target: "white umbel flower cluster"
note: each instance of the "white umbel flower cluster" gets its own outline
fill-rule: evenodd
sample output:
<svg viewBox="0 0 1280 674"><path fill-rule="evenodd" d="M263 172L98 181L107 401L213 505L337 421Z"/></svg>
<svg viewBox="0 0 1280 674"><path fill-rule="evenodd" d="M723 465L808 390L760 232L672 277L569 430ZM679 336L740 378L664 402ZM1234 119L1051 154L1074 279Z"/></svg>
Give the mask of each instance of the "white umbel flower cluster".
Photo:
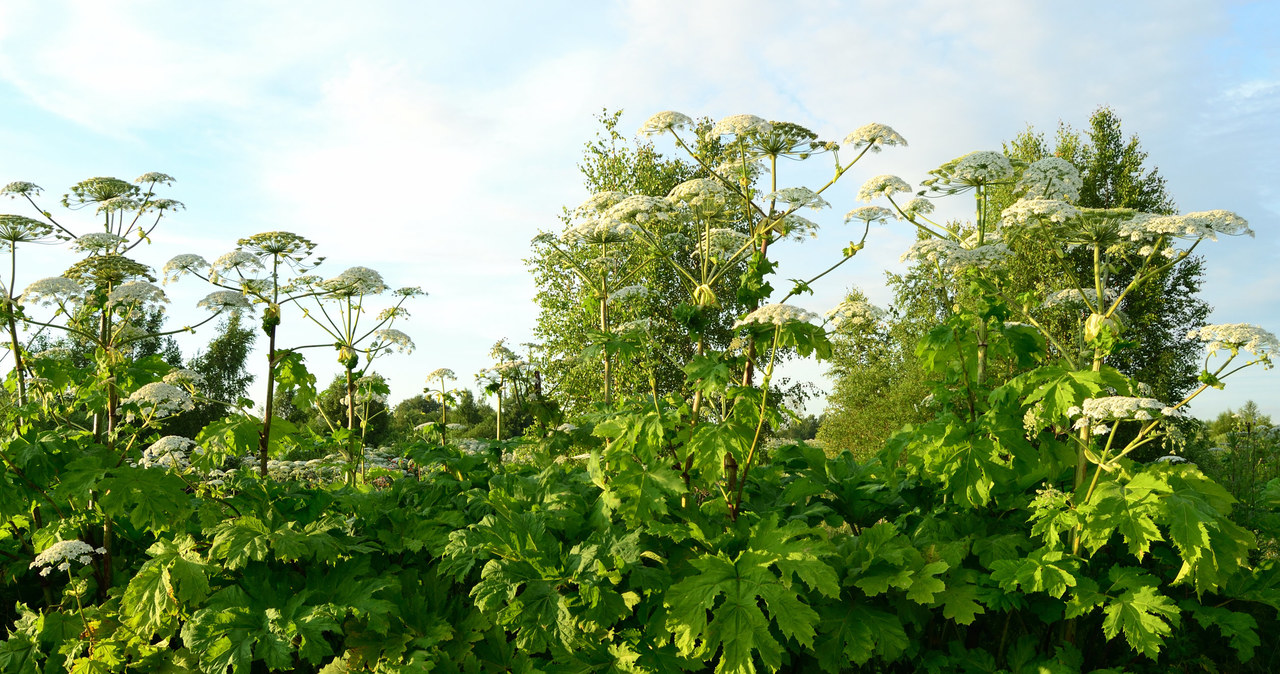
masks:
<svg viewBox="0 0 1280 674"><path fill-rule="evenodd" d="M443 380L455 380L456 378L454 371L448 368L438 368L427 374L426 378L428 381Z"/></svg>
<svg viewBox="0 0 1280 674"><path fill-rule="evenodd" d="M911 200L903 209L908 218L914 218L916 215L932 213L935 209L933 202L927 199L918 197Z"/></svg>
<svg viewBox="0 0 1280 674"><path fill-rule="evenodd" d="M815 209L827 208L831 205L818 194L806 187L790 187L780 189L762 196L764 200L773 201L778 201L786 203L793 209L805 207Z"/></svg>
<svg viewBox="0 0 1280 674"><path fill-rule="evenodd" d="M377 341L383 345L392 348L401 353L410 353L415 349L415 345L411 338L405 333L397 329L390 328L386 328L376 332L374 336Z"/></svg>
<svg viewBox="0 0 1280 674"><path fill-rule="evenodd" d="M145 449L137 465L144 468L160 468L182 470L190 466L189 455L196 446L196 442L184 437L171 435L162 437Z"/></svg>
<svg viewBox="0 0 1280 674"><path fill-rule="evenodd" d="M897 217L891 210L878 206L864 206L852 210L845 214L845 223L860 220L869 223L877 221L886 222L891 219L896 219Z"/></svg>
<svg viewBox="0 0 1280 674"><path fill-rule="evenodd" d="M158 419L194 409L194 404L187 392L180 388L171 384L160 382L154 382L142 386L122 402L135 404L141 409L151 411L152 418ZM134 419L134 414L130 413L126 419L130 420Z"/></svg>
<svg viewBox="0 0 1280 674"><path fill-rule="evenodd" d="M948 239L929 238L916 241L900 257L900 262L917 261L940 265L945 272L953 273L962 269L972 267L985 268L1001 262L1008 257L1010 252L1007 244L997 241L970 248Z"/></svg>
<svg viewBox="0 0 1280 674"><path fill-rule="evenodd" d="M976 151L962 157L952 171L950 178L952 182L970 185L980 185L1007 180L1012 177L1013 171L1011 163L1002 153L991 151Z"/></svg>
<svg viewBox="0 0 1280 674"><path fill-rule="evenodd" d="M739 114L723 118L715 123L710 131L710 135L715 136L731 135L742 136L752 132L767 134L772 131L772 125L767 121L757 116L746 114Z"/></svg>
<svg viewBox="0 0 1280 674"><path fill-rule="evenodd" d="M1239 235L1254 236L1254 232L1249 228L1247 221L1235 213L1224 210L1212 210L1181 215L1155 216L1140 214L1121 226L1120 234L1134 241L1161 236L1194 240L1205 239L1216 241L1219 234L1232 236Z"/></svg>
<svg viewBox="0 0 1280 674"><path fill-rule="evenodd" d="M206 385L206 380L204 376L199 373L189 369L179 368L171 371L162 378L162 382L190 390L198 390L203 389Z"/></svg>
<svg viewBox="0 0 1280 674"><path fill-rule="evenodd" d="M638 228L634 225L606 217L601 218L588 220L568 228L562 235L563 240L570 243L603 244L624 242L637 232Z"/></svg>
<svg viewBox="0 0 1280 674"><path fill-rule="evenodd" d="M576 213L581 217L594 217L602 214L615 205L625 199L627 195L618 191L604 191L592 195L576 209Z"/></svg>
<svg viewBox="0 0 1280 674"><path fill-rule="evenodd" d="M751 312L733 324L732 329L750 325L774 325L779 326L794 322L813 322L821 319L820 315L792 305L778 303L765 305Z"/></svg>
<svg viewBox="0 0 1280 674"><path fill-rule="evenodd" d="M1081 305L1098 306L1098 299L1096 289L1078 289L1070 288L1051 293L1046 296L1043 306L1047 308L1062 305ZM1104 291L1106 302L1111 304L1117 297L1117 292L1107 287Z"/></svg>
<svg viewBox="0 0 1280 674"><path fill-rule="evenodd" d="M729 194L725 187L718 180L707 178L696 178L680 183L673 188L666 198L674 205L682 205L688 208L696 214L709 215L723 210L728 202Z"/></svg>
<svg viewBox="0 0 1280 674"><path fill-rule="evenodd" d="M648 296L649 292L648 288L642 285L631 285L619 288L608 295L608 302L623 301L633 297L638 298L643 298Z"/></svg>
<svg viewBox="0 0 1280 674"><path fill-rule="evenodd" d="M886 125L877 123L872 123L863 126L846 136L841 144L850 147L854 150L859 150L868 146L871 152L879 152L885 146L907 146L906 140L892 128Z"/></svg>
<svg viewBox="0 0 1280 674"><path fill-rule="evenodd" d="M896 176L887 174L874 177L865 182L859 190L857 197L859 201L869 202L881 197L890 197L895 193L910 193L912 190L908 183Z"/></svg>
<svg viewBox="0 0 1280 674"><path fill-rule="evenodd" d="M162 268L163 280L165 284L175 281L182 276L189 273L195 273L207 269L210 265L202 256L195 254L180 254L170 259Z"/></svg>
<svg viewBox="0 0 1280 674"><path fill-rule="evenodd" d="M1081 406L1073 406L1067 410L1067 416L1077 419L1073 427L1079 429L1087 425L1099 422L1127 420L1148 421L1155 419L1157 414L1162 417L1176 416L1178 411L1157 399L1144 397L1110 396L1085 400Z"/></svg>
<svg viewBox="0 0 1280 674"><path fill-rule="evenodd" d="M1002 211L1001 216L1002 225L1006 227L1035 227L1045 222L1061 224L1077 217L1081 214L1077 208L1062 200L1033 198L1034 199L1021 199Z"/></svg>
<svg viewBox="0 0 1280 674"><path fill-rule="evenodd" d="M78 282L64 277L51 277L38 280L30 284L18 298L18 302L24 304L35 304L43 306L61 305L72 301L84 299L86 291Z"/></svg>
<svg viewBox="0 0 1280 674"><path fill-rule="evenodd" d="M240 250L236 250L223 255L216 259L210 266L208 279L212 282L217 283L228 273L234 271L242 278L247 277L258 271L262 271L266 269L256 255Z"/></svg>
<svg viewBox="0 0 1280 674"><path fill-rule="evenodd" d="M1074 202L1078 200L1082 182L1079 172L1070 162L1058 157L1049 157L1037 161L1028 166L1015 187L1014 193L1029 199L1037 199L1060 200Z"/></svg>
<svg viewBox="0 0 1280 674"><path fill-rule="evenodd" d="M882 319L885 314L883 310L863 300L853 300L847 299L825 314L829 324L838 329L850 326L858 327L875 325Z"/></svg>
<svg viewBox="0 0 1280 674"><path fill-rule="evenodd" d="M686 115L675 111L665 111L653 115L642 124L638 132L641 136L650 136L659 135L668 131L673 132L678 129L689 129L694 127L694 121Z"/></svg>
<svg viewBox="0 0 1280 674"><path fill-rule="evenodd" d="M121 305L136 306L165 303L169 301L162 289L149 282L143 281L130 281L113 288L108 294L106 304L107 308Z"/></svg>
<svg viewBox="0 0 1280 674"><path fill-rule="evenodd" d="M70 569L72 560L87 566L92 563L92 554L105 554L106 550L100 547L96 549L83 541L75 540L57 542L39 554L29 565L29 569L42 568L40 575L45 577L55 568L65 571Z"/></svg>
<svg viewBox="0 0 1280 674"><path fill-rule="evenodd" d="M1268 359L1280 349L1280 342L1274 334L1258 326L1244 323L1208 325L1190 330L1187 335L1187 340L1196 339L1207 343L1208 351L1215 351L1225 348L1234 352L1241 349L1248 351L1261 358Z"/></svg>
<svg viewBox="0 0 1280 674"><path fill-rule="evenodd" d="M197 303L198 307L208 309L215 312L230 309L245 309L251 306L248 300L241 293L233 291L224 290L222 291L216 291L209 294Z"/></svg>
<svg viewBox="0 0 1280 674"><path fill-rule="evenodd" d="M653 328L653 322L651 318L640 318L622 323L616 326L613 331L618 334L624 334L636 332L650 333Z"/></svg>
<svg viewBox="0 0 1280 674"><path fill-rule="evenodd" d="M664 198L641 195L631 195L616 203L605 212L604 217L626 223L641 225L657 220L666 220L671 217L673 209L671 203Z"/></svg>
<svg viewBox="0 0 1280 674"><path fill-rule="evenodd" d="M321 282L320 286L328 291L329 297L347 298L381 294L389 288L378 271L358 265L347 269L337 276Z"/></svg>
<svg viewBox="0 0 1280 674"><path fill-rule="evenodd" d="M727 260L744 246L749 238L746 234L727 228L713 228L704 232L695 255L711 257L723 261Z"/></svg>
<svg viewBox="0 0 1280 674"><path fill-rule="evenodd" d="M124 237L106 232L97 232L81 235L74 241L73 246L77 251L89 253L113 252L128 240Z"/></svg>

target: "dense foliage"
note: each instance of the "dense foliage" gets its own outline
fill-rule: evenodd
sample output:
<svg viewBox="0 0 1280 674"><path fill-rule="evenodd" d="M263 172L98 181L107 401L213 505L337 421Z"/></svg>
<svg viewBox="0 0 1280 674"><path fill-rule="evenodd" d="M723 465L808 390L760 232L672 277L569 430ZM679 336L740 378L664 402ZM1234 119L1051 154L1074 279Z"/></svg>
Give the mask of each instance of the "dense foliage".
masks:
<svg viewBox="0 0 1280 674"><path fill-rule="evenodd" d="M924 183L935 198L976 195L975 222L965 226L929 221L926 199L899 205L895 195L912 190L896 176L876 176L859 190L867 205L848 211L855 238L810 278L794 279L782 302L772 303L770 247L818 225L797 213L829 206L822 194L856 163L906 141L890 127L870 123L835 143L794 125L739 114L706 126L669 111L649 118L641 133L675 144L702 173L659 196L606 192L591 198L562 236L541 235L587 283L602 279L595 309L604 317L586 355L602 366L582 412L568 418L527 362L499 341L481 378L494 398L494 440L462 436L477 404L448 388L452 370L433 371L423 397L393 410L378 406L387 388L367 364L391 346L412 346L386 327L414 288L377 315L367 343L355 323L387 288L373 271L357 267L327 281L311 275L313 243L279 231L251 237L212 264L190 254L166 264L165 276L193 274L222 287L202 303L217 311L262 305L269 401L262 417L235 403L193 438L164 434L165 419L193 407L200 380L153 357L123 358L120 350L141 333L119 327L164 295L156 285L127 285L151 273L112 238L85 258L98 275L40 280L4 305L9 324L49 325L75 304L93 305L103 317L93 364L79 367L61 352L28 353L16 340L0 472L0 670L7 672L646 672L701 671L1081 672L1274 669L1279 652L1261 640L1280 610L1280 567L1257 550L1255 533L1234 520L1232 494L1179 455L1136 461L1140 449L1171 442L1185 404L1244 365L1268 365L1280 341L1254 325L1203 326L1196 333L1210 348L1200 385L1183 400L1156 401L1110 362L1128 346L1119 313L1124 294L1163 274L1208 237L1249 232L1243 219L1224 211L1164 217L1076 204L1081 177L1067 162L1033 162L1015 186L1021 200L988 218L988 192L1012 180L1012 167L1001 153L978 152L944 164ZM770 436L788 425L773 373L780 356L831 358L830 333L865 324L896 340L875 308L854 297L822 317L789 303L860 252L872 222L902 218L926 235L907 256L955 289L923 329L914 356L932 397L925 422L904 427L868 460ZM1015 240L1028 235L1093 252L1092 285L1062 299L1082 320L1077 348L1068 349L1025 296L1011 296L1003 262ZM643 323L613 329L606 305L628 262L667 268L680 301L666 304L686 341L679 386L659 389ZM312 302L350 315L331 322L344 374L321 395L299 349L284 346L294 307ZM818 190L781 185L779 158L833 160L832 179ZM377 420L418 433L391 451L364 446ZM611 365L625 359L643 364L649 388L613 387ZM293 408L327 420L307 430L273 414L275 392ZM1272 511L1277 482L1253 489L1259 513ZM1121 266L1132 272L1117 298L1104 291ZM99 206L110 234L121 202ZM127 203L141 214L152 208L150 193ZM30 197L35 186L13 182L5 193ZM734 334L728 343L712 337L717 324ZM502 430L523 415L521 437Z"/></svg>

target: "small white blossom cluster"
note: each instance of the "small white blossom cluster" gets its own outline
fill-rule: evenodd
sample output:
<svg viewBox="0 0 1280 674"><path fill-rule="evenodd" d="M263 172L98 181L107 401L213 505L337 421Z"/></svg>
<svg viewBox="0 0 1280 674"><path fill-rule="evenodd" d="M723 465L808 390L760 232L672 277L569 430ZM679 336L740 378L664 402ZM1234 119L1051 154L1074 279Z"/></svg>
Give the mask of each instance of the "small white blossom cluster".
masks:
<svg viewBox="0 0 1280 674"><path fill-rule="evenodd" d="M713 228L704 232L695 255L711 257L722 261L728 259L742 248L747 243L749 236L728 228Z"/></svg>
<svg viewBox="0 0 1280 674"><path fill-rule="evenodd" d="M1170 246L1163 246L1158 249L1153 245L1144 245L1137 250L1137 254L1142 257L1147 257L1153 254L1157 254L1167 259L1172 259L1179 256L1180 252L1176 249Z"/></svg>
<svg viewBox="0 0 1280 674"><path fill-rule="evenodd" d="M38 280L30 284L18 298L19 302L25 304L37 304L43 306L61 305L76 300L85 298L85 289L77 282L64 277L51 277Z"/></svg>
<svg viewBox="0 0 1280 674"><path fill-rule="evenodd" d="M248 300L241 293L233 291L224 290L222 291L216 291L209 294L197 303L198 307L208 309L216 312L229 309L245 309L251 306Z"/></svg>
<svg viewBox="0 0 1280 674"><path fill-rule="evenodd" d="M63 347L52 347L30 355L33 359L68 360L74 355L70 349Z"/></svg>
<svg viewBox="0 0 1280 674"><path fill-rule="evenodd" d="M769 168L762 160L732 156L716 166L713 170L716 174L734 182L742 184L748 184L761 176L769 173ZM746 182L744 183L744 172Z"/></svg>
<svg viewBox="0 0 1280 674"><path fill-rule="evenodd" d="M985 268L1001 262L1008 257L1010 251L1007 245L1002 242L996 241L979 246L968 247L947 239L927 238L915 242L900 257L901 263L913 260L938 265L946 272L953 273L962 269L972 267Z"/></svg>
<svg viewBox="0 0 1280 674"><path fill-rule="evenodd" d="M615 243L625 241L637 232L638 228L634 225L606 217L602 217L597 219L587 220L567 229L562 237L564 241L596 244Z"/></svg>
<svg viewBox="0 0 1280 674"><path fill-rule="evenodd" d="M578 430L579 427L571 423L566 422L557 427L555 430L560 432L567 433L571 433L574 431Z"/></svg>
<svg viewBox="0 0 1280 674"><path fill-rule="evenodd" d="M842 144L858 151L864 147L869 147L871 152L878 152L885 146L907 146L905 139L893 129L887 125L876 123L872 123L863 126L846 136Z"/></svg>
<svg viewBox="0 0 1280 674"><path fill-rule="evenodd" d="M822 319L819 315L804 309L791 305L778 303L764 305L748 314L734 323L732 329L755 324L762 325L775 325L779 326L794 322L811 322Z"/></svg>
<svg viewBox="0 0 1280 674"><path fill-rule="evenodd" d="M130 281L115 287L108 294L106 304L107 308L122 305L128 305L139 306L154 303L165 303L169 301L162 289L147 281Z"/></svg>
<svg viewBox="0 0 1280 674"><path fill-rule="evenodd" d="M774 225L774 229L783 237L791 240L802 241L806 238L817 238L818 224L794 213L790 213L783 216L780 222Z"/></svg>
<svg viewBox="0 0 1280 674"><path fill-rule="evenodd" d="M529 366L524 360L508 360L496 363L491 370L505 377L511 377L517 375Z"/></svg>
<svg viewBox="0 0 1280 674"><path fill-rule="evenodd" d="M385 328L376 332L374 336L377 341L384 346L393 348L401 353L410 353L414 350L415 345L409 335L397 329Z"/></svg>
<svg viewBox="0 0 1280 674"><path fill-rule="evenodd" d="M884 316L885 312L881 309L863 300L853 300L847 299L826 313L827 321L838 330L848 325L855 326L868 326L877 324Z"/></svg>
<svg viewBox="0 0 1280 674"><path fill-rule="evenodd" d="M1207 347L1210 352L1225 348L1234 351L1243 349L1252 353L1261 358L1269 360L1271 356L1280 350L1280 342L1274 334L1258 326L1244 323L1208 325L1190 330L1187 335L1187 340L1196 339L1208 343Z"/></svg>
<svg viewBox="0 0 1280 674"><path fill-rule="evenodd" d="M675 111L665 111L656 114L647 119L641 126L638 133L643 136L654 136L669 131L673 132L678 129L686 129L693 128L694 122L690 117Z"/></svg>
<svg viewBox="0 0 1280 674"><path fill-rule="evenodd" d="M194 404L187 392L180 388L171 384L160 382L153 382L140 387L122 402L135 404L141 409L151 411L152 418L158 419L194 409ZM131 411L126 420L132 420L135 416Z"/></svg>
<svg viewBox="0 0 1280 674"><path fill-rule="evenodd" d="M1048 222L1062 224L1081 215L1078 209L1064 201L1051 199L1023 199L1019 200L1001 212L1002 226L1034 227L1044 222Z"/></svg>
<svg viewBox="0 0 1280 674"><path fill-rule="evenodd" d="M1188 239L1206 239L1217 242L1217 234L1255 236L1246 220L1232 212L1224 210L1212 210L1181 215L1159 216L1139 214L1121 226L1120 235L1134 241L1161 236Z"/></svg>
<svg viewBox="0 0 1280 674"><path fill-rule="evenodd" d="M618 203L625 199L627 195L618 191L604 191L592 195L576 209L576 214L580 217L587 217L589 218L599 216Z"/></svg>
<svg viewBox="0 0 1280 674"><path fill-rule="evenodd" d="M886 222L890 219L896 219L897 217L893 212L888 209L878 206L866 206L854 209L845 214L845 223L855 220L861 220L869 224L875 221Z"/></svg>
<svg viewBox="0 0 1280 674"><path fill-rule="evenodd" d="M780 201L786 203L793 209L805 207L815 209L827 208L831 205L818 194L806 187L782 188L764 195L763 199L773 201Z"/></svg>
<svg viewBox="0 0 1280 674"><path fill-rule="evenodd" d="M55 567L59 570L65 571L70 569L72 560L86 566L92 563L92 553L105 554L106 550L101 547L95 548L80 540L58 541L38 555L29 565L29 569L44 567L40 572L40 576L47 576Z"/></svg>
<svg viewBox="0 0 1280 674"><path fill-rule="evenodd" d="M250 276L256 271L262 271L266 269L256 255L240 250L236 250L223 255L218 258L210 265L208 278L212 282L217 283L228 273L234 271L242 278Z"/></svg>
<svg viewBox="0 0 1280 674"><path fill-rule="evenodd" d="M92 253L113 251L126 242L126 238L112 233L104 232L96 232L79 236L73 243L73 247L80 252Z"/></svg>
<svg viewBox="0 0 1280 674"><path fill-rule="evenodd" d="M454 371L448 368L438 368L427 374L426 379L429 381L433 381L438 379L443 380L455 380L456 378Z"/></svg>
<svg viewBox="0 0 1280 674"><path fill-rule="evenodd" d="M347 269L336 277L321 282L320 286L327 290L330 297L347 298L381 294L388 289L379 272L370 268L359 266L355 266Z"/></svg>
<svg viewBox="0 0 1280 674"><path fill-rule="evenodd" d="M757 116L745 114L739 114L723 118L715 123L709 133L713 136L731 135L742 136L754 132L761 134L769 134L772 130L772 125L767 121Z"/></svg>
<svg viewBox="0 0 1280 674"><path fill-rule="evenodd" d="M145 449L137 465L146 468L161 468L179 470L186 469L190 465L189 456L193 449L197 448L196 443L188 438L170 435L161 438Z"/></svg>
<svg viewBox="0 0 1280 674"><path fill-rule="evenodd" d="M723 210L728 202L729 193L719 180L708 178L695 178L676 185L668 194L667 199L674 205L683 205L698 214L709 215Z"/></svg>
<svg viewBox="0 0 1280 674"><path fill-rule="evenodd" d="M1098 306L1098 299L1096 289L1080 289L1070 288L1052 293L1046 296L1043 306L1047 308L1062 305L1072 305L1087 304L1091 306ZM1103 291L1108 304L1114 301L1118 296L1115 290L1108 288Z"/></svg>
<svg viewBox="0 0 1280 674"><path fill-rule="evenodd" d="M1176 416L1178 411L1155 398L1120 396L1086 399L1081 406L1073 406L1067 410L1067 416L1077 419L1073 427L1077 430L1089 424L1108 421L1130 420L1147 421L1155 419L1157 414L1163 417Z"/></svg>
<svg viewBox="0 0 1280 674"><path fill-rule="evenodd" d="M608 301L613 302L626 300L633 297L640 298L648 297L649 292L648 288L642 285L631 285L617 289L608 295Z"/></svg>
<svg viewBox="0 0 1280 674"><path fill-rule="evenodd" d="M183 275L189 273L195 273L207 269L210 265L202 256L195 254L180 254L170 259L162 268L163 282L167 284L175 281Z"/></svg>
<svg viewBox="0 0 1280 674"><path fill-rule="evenodd" d="M857 197L859 201L869 202L881 197L890 197L895 193L911 193L911 187L903 180L897 176L885 174L873 177L864 183L859 190Z"/></svg>
<svg viewBox="0 0 1280 674"><path fill-rule="evenodd" d="M1028 166L1015 187L1015 194L1022 195L1026 198L1056 200L1071 202L1077 201L1083 184L1079 172L1070 162L1058 157L1049 157L1037 161Z"/></svg>
<svg viewBox="0 0 1280 674"><path fill-rule="evenodd" d="M206 384L206 380L202 374L189 369L179 368L171 371L162 378L162 382L190 390L199 390L205 388Z"/></svg>
<svg viewBox="0 0 1280 674"><path fill-rule="evenodd" d="M666 220L670 218L673 210L671 202L664 198L641 195L632 195L623 199L611 207L605 213L603 217L631 224L643 225L655 220Z"/></svg>
<svg viewBox="0 0 1280 674"><path fill-rule="evenodd" d="M969 185L980 185L1007 180L1012 177L1013 171L1011 163L1002 153L990 151L976 151L962 157L953 169L950 177L951 181Z"/></svg>
<svg viewBox="0 0 1280 674"><path fill-rule="evenodd" d="M933 202L927 199L918 197L911 200L903 209L906 215L909 219L914 217L919 214L927 214L932 213L935 209Z"/></svg>

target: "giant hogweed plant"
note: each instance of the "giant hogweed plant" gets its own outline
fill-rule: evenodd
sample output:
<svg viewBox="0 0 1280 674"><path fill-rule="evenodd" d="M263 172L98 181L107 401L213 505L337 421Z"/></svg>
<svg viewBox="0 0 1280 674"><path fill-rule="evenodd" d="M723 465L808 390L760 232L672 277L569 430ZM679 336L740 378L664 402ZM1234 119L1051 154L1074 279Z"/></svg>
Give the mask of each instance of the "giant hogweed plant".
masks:
<svg viewBox="0 0 1280 674"><path fill-rule="evenodd" d="M1244 366L1269 363L1279 344L1270 332L1248 325L1204 326L1186 337L1210 343L1201 386L1181 401L1158 401L1143 395L1143 387L1107 365L1107 358L1124 347L1124 297L1218 235L1252 234L1242 219L1226 210L1161 217L1120 209L1087 209L1072 205L1081 184L1071 164L1053 157L1028 166L1014 191L1023 198L1004 211L998 224L986 219L985 189L1009 181L1013 170L1001 154L979 151L943 165L925 185L936 197L972 190L978 202L976 223L957 224L927 219L932 204L917 199L900 206L893 194L911 191L899 177L881 176L864 185L863 194L887 197L899 217L918 227L922 237L903 257L934 270L940 289L961 289L949 295L951 315L921 342L917 353L938 378L936 420L896 435L882 460L904 466L896 480L935 487L910 499L924 520L911 523L916 544L942 544L980 513L1000 516L968 535L975 548L948 560L953 575L974 571L991 574L966 592L1022 592L1018 601L973 603L967 624L991 608L1006 613L997 650L1002 653L1022 632L1035 636L1059 632L1069 643L1092 638L1087 630L1099 629L1107 640L1122 636L1134 651L1155 659L1184 617L1218 631L1246 661L1259 643L1249 601L1277 608L1269 566L1249 567L1253 535L1230 520L1232 498L1197 469L1172 453L1156 463L1140 464L1129 458L1136 449L1161 441L1176 450L1176 418L1191 400ZM1008 252L1002 241L1026 235L1057 242L1056 259L1069 279L1071 249L1083 249L1092 263L1093 287L1063 289L1045 298L1009 297L1003 290L998 261ZM1065 308L1080 315L1080 333L1076 343L1060 344L1043 325L1044 313ZM1023 371L1004 383L986 379L992 357L1014 362ZM1003 553L982 557L975 536L1002 540ZM1128 284L1114 289L1110 277L1122 268L1132 272Z"/></svg>

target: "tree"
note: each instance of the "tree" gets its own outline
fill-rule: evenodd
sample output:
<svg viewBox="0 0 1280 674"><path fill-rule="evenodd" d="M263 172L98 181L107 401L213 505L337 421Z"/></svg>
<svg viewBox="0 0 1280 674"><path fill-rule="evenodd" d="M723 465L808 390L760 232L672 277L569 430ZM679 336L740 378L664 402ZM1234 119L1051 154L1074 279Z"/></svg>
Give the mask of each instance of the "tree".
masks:
<svg viewBox="0 0 1280 674"><path fill-rule="evenodd" d="M889 277L895 292L895 317L889 324L886 335L842 335L836 342L836 356L831 371L835 380L827 414L818 435L832 449L875 450L904 424L921 421L926 417L915 403L927 390L915 362L915 345L919 338L945 315L947 301L930 288L930 281L913 272ZM1002 211L1016 200L1013 187L1026 165L1053 155L1067 160L1079 170L1082 184L1077 204L1094 208L1126 208L1155 213L1174 213L1175 207L1157 168L1145 166L1147 156L1135 134L1125 141L1117 114L1103 106L1092 114L1086 133L1060 123L1052 150L1044 135L1030 126L1002 147L1016 169L1012 180L990 187L985 215L988 222L997 222ZM1123 309L1128 330L1123 337L1136 343L1135 347L1121 350L1107 362L1150 386L1150 396L1165 400L1179 400L1197 384L1199 351L1185 342L1187 331L1204 323L1210 308L1197 297L1203 273L1203 260L1192 255L1127 297ZM1023 239L1011 243L1011 255L1006 264L1006 294L1011 297L1025 295L1043 300L1048 294L1064 289L1062 273L1046 242ZM1077 312L1061 310L1045 313L1044 321L1061 341L1079 332L1084 317ZM1092 264L1080 250L1070 260L1079 283L1090 284ZM1113 287L1123 287L1132 279L1132 270L1118 269L1111 278Z"/></svg>
<svg viewBox="0 0 1280 674"><path fill-rule="evenodd" d="M247 394L255 376L247 371L248 357L258 333L244 325L243 313L236 311L231 313L218 324L218 334L206 347L189 360L187 367L201 376L203 380L196 409L176 417L168 428L170 433L194 438L207 424L227 414L229 405L234 405Z"/></svg>
<svg viewBox="0 0 1280 674"><path fill-rule="evenodd" d="M610 326L648 318L643 357L611 360L612 388L622 396L662 395L680 389L686 377L680 367L692 357L694 348L687 336L687 322L701 320L709 343L724 349L732 337L729 327L734 313L737 275L732 273L714 287L726 310L715 314L677 310L688 297L678 275L669 265L649 263L636 244L618 243L608 254L628 258L645 265L628 283L646 288L626 301L610 302ZM600 301L582 279L571 271L569 261L554 249L542 246L527 261L540 292L534 297L541 311L534 332L541 345L530 364L541 373L545 393L558 399L567 413L582 411L600 395L604 381L599 359L582 357L597 331ZM679 159L666 159L646 141L629 142L617 129L622 113L605 111L598 116L602 128L594 141L587 143L580 168L588 191L594 194L610 191L663 198L678 184L707 174L697 164ZM714 141L708 141L708 156L715 156ZM570 214L567 209L563 220L568 223ZM693 260L681 260L690 267Z"/></svg>

